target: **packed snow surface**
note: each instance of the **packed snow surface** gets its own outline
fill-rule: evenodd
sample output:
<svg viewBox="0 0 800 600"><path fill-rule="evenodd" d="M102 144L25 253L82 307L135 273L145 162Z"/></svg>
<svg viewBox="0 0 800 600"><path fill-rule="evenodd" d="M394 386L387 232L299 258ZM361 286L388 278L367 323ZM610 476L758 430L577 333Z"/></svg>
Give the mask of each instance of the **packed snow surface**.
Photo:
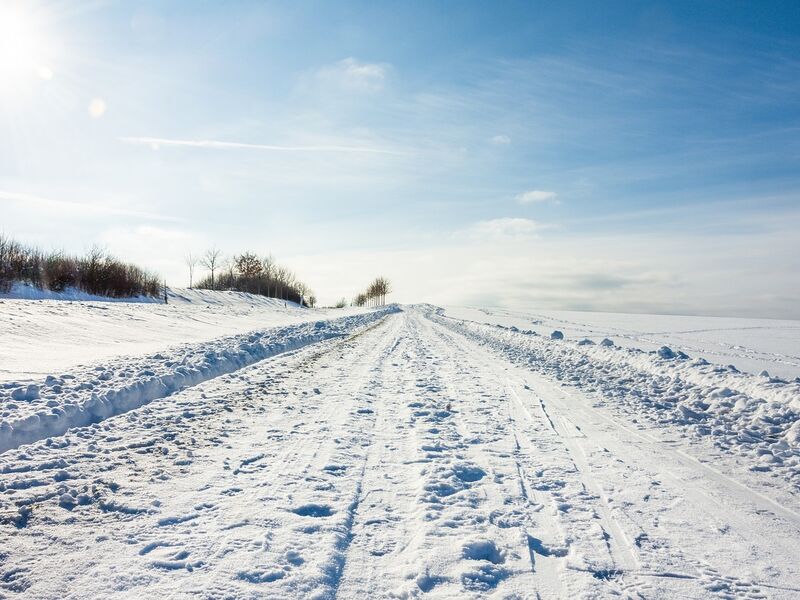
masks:
<svg viewBox="0 0 800 600"><path fill-rule="evenodd" d="M125 358L116 357L4 390L2 419L64 410L68 403L87 408L91 423L50 434L40 423L35 442L13 443L0 456L0 598L746 598L797 598L800 593L800 489L800 387L790 379L745 372L699 358L670 339L653 338L652 348L631 347L606 327L596 332L552 322L524 326L494 321L508 316L417 306L319 316L312 322L279 324ZM549 338L557 328L564 339Z"/></svg>

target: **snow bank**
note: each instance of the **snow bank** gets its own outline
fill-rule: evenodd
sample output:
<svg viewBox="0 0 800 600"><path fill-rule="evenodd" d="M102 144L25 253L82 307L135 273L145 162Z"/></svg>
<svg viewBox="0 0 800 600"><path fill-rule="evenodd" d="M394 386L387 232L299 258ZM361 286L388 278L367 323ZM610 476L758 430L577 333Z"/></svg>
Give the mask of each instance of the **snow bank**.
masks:
<svg viewBox="0 0 800 600"><path fill-rule="evenodd" d="M158 353L139 358L120 358L109 363L58 375L49 375L37 383L21 385L13 381L0 385L0 452L28 443L64 433L70 428L88 425L131 410L157 399L163 398L178 390L195 385L217 376L234 371L271 356L327 339L347 335L399 310L395 305L382 309L331 320L322 320L221 338L211 342L180 347L164 353Z"/></svg>
<svg viewBox="0 0 800 600"><path fill-rule="evenodd" d="M716 365L703 359L692 360L684 352L676 352L665 346L653 351L602 345L587 345L567 340L554 342L542 336L521 335L509 329L446 317L440 310L431 314L432 319L484 345L499 351L511 360L570 384L598 392L602 400L639 418L643 417L661 425L668 423L678 425L697 437L710 440L719 448L748 455L752 462L750 469L757 471L773 471L800 485L800 382L743 373L731 366Z"/></svg>

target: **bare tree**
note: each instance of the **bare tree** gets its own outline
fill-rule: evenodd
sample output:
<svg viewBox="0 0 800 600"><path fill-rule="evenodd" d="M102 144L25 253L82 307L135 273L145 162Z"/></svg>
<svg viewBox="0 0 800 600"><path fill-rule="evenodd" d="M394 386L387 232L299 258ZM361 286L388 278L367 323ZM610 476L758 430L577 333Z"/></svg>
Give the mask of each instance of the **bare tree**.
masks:
<svg viewBox="0 0 800 600"><path fill-rule="evenodd" d="M354 298L352 304L356 306L384 306L386 301L386 297L391 291L391 286L389 280L383 277L378 277L370 283L366 291L358 294Z"/></svg>
<svg viewBox="0 0 800 600"><path fill-rule="evenodd" d="M275 274L277 266L273 257L270 255L262 258L262 272L266 281L266 297L274 297L272 294L272 283L275 279ZM275 296L277 296L277 284L274 291Z"/></svg>
<svg viewBox="0 0 800 600"><path fill-rule="evenodd" d="M193 278L195 269L200 260L197 256L190 252L189 251L184 258L185 263L188 268L189 272L189 288L191 289L193 286Z"/></svg>
<svg viewBox="0 0 800 600"><path fill-rule="evenodd" d="M300 297L300 306L302 307L306 298L306 297L309 292L308 286L304 283L300 282L300 283L296 284L296 289Z"/></svg>
<svg viewBox="0 0 800 600"><path fill-rule="evenodd" d="M215 289L214 275L220 261L222 254L221 250L214 248L207 250L200 260L200 264L209 270L211 275L211 285L212 289Z"/></svg>

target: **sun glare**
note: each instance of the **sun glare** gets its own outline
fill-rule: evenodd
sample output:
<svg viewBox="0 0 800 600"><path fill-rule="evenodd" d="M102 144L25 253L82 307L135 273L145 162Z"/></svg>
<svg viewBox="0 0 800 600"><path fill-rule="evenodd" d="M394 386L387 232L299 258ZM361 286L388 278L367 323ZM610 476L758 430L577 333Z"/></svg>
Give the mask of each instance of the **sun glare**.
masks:
<svg viewBox="0 0 800 600"><path fill-rule="evenodd" d="M47 40L44 34L40 15L28 5L13 3L0 2L0 87L9 88L22 83L29 78L52 79L54 74L48 59L49 52Z"/></svg>

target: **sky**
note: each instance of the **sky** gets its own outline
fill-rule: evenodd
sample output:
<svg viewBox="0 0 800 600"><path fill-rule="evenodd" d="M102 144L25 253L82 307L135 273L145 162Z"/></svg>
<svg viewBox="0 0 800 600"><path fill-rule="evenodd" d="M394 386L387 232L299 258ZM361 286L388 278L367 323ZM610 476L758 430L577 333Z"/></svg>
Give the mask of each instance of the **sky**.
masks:
<svg viewBox="0 0 800 600"><path fill-rule="evenodd" d="M183 256L217 246L229 257L244 250L272 256L295 271L325 305L356 294L377 274L392 280L392 301L550 309L800 318L800 3L719 1L619 2L351 2L4 0L0 4L0 231L26 243L78 253L97 243L114 254L158 272L173 286L189 285Z"/></svg>

